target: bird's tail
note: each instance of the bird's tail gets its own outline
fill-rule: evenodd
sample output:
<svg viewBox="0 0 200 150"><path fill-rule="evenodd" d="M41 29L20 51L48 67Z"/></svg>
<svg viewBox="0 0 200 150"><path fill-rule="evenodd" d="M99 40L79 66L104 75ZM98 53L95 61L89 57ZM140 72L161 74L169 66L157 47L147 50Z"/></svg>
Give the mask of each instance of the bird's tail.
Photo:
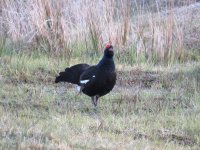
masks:
<svg viewBox="0 0 200 150"><path fill-rule="evenodd" d="M69 82L70 81L70 77L73 75L70 75L70 71L69 73L68 68L66 68L64 72L60 72L59 74L60 75L56 77L55 82L55 83L62 82Z"/></svg>
<svg viewBox="0 0 200 150"><path fill-rule="evenodd" d="M89 67L89 65L85 64L79 64L74 66L73 66L69 68L66 68L64 72L60 72L59 74L60 75L56 77L55 82L55 83L62 82L67 82L75 84L78 84L79 86L79 80L81 73Z"/></svg>

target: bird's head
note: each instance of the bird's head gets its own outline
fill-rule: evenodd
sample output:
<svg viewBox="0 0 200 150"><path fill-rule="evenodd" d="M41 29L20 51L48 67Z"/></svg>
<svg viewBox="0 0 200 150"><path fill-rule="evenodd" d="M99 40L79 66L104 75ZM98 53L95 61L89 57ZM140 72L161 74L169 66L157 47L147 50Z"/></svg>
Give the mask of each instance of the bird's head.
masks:
<svg viewBox="0 0 200 150"><path fill-rule="evenodd" d="M104 51L104 55L109 58L112 58L114 55L114 50L112 45L111 44L107 44Z"/></svg>

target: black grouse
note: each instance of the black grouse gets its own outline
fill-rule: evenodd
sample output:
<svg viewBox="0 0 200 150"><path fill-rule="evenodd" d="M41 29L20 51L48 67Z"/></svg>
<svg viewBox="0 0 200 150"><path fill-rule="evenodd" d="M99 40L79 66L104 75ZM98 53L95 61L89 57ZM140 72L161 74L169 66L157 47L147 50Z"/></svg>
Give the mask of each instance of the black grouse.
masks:
<svg viewBox="0 0 200 150"><path fill-rule="evenodd" d="M95 107L97 106L98 98L105 95L111 91L116 83L116 77L115 66L113 58L114 55L113 46L109 44L107 44L105 49L104 52L103 58L101 59L97 65L91 66L87 64L78 64L73 66L69 68L66 68L64 72L60 72L58 77L57 75L57 78L56 76L55 83L62 82L67 82L71 83L76 84L79 86L79 91L84 93L92 98L92 102Z"/></svg>

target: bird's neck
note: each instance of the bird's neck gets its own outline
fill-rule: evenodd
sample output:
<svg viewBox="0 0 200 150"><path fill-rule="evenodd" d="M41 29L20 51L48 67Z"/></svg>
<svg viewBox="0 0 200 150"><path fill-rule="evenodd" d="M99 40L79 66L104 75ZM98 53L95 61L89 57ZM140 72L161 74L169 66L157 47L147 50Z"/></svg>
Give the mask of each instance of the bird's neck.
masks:
<svg viewBox="0 0 200 150"><path fill-rule="evenodd" d="M104 70L109 71L115 71L115 66L114 62L113 57L109 58L110 57L103 56L103 57L99 62L97 65L98 67Z"/></svg>

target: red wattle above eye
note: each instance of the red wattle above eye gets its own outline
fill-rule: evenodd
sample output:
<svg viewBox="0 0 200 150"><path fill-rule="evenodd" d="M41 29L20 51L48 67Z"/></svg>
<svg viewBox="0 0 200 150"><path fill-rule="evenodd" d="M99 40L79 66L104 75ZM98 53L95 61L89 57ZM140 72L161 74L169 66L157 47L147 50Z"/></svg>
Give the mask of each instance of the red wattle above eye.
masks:
<svg viewBox="0 0 200 150"><path fill-rule="evenodd" d="M108 44L107 43L106 48L110 48L110 44Z"/></svg>

